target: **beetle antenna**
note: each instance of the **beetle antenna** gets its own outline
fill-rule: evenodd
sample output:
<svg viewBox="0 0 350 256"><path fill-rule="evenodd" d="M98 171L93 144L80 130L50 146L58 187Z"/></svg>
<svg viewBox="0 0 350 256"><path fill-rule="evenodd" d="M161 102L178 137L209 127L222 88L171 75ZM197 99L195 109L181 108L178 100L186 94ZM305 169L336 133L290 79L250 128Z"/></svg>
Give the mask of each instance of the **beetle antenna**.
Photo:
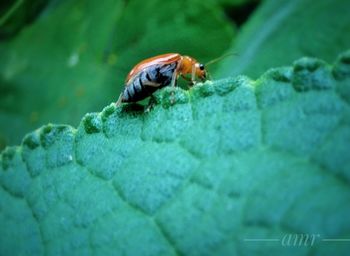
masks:
<svg viewBox="0 0 350 256"><path fill-rule="evenodd" d="M238 56L238 54L236 53L231 53L233 52L222 55L221 56L211 60L204 65L207 66L219 61L226 57L234 55L234 56Z"/></svg>
<svg viewBox="0 0 350 256"><path fill-rule="evenodd" d="M208 72L207 71L207 76L208 80L212 80L212 77L210 73Z"/></svg>

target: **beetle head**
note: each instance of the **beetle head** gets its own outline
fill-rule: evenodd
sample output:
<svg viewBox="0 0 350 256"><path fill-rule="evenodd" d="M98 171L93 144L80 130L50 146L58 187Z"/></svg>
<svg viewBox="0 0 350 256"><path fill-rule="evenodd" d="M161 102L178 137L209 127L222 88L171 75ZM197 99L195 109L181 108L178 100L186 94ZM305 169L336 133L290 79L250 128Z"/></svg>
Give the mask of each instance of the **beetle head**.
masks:
<svg viewBox="0 0 350 256"><path fill-rule="evenodd" d="M205 81L207 78L207 72L205 68L204 64L196 62L198 63L195 64L196 72L195 70L196 74L196 75L201 81Z"/></svg>
<svg viewBox="0 0 350 256"><path fill-rule="evenodd" d="M199 63L198 61L191 57L187 56L183 56L182 62L181 63L180 72L184 75L188 74L192 74L193 71L194 73L195 77L199 78L201 81L205 81L207 78L207 73L205 68L203 64Z"/></svg>

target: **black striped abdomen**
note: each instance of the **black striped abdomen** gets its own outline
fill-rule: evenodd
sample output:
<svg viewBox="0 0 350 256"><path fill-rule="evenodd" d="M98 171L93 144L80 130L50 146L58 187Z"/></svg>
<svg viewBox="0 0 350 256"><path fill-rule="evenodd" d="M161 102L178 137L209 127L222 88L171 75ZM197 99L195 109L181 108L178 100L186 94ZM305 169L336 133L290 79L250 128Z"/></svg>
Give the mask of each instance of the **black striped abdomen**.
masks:
<svg viewBox="0 0 350 256"><path fill-rule="evenodd" d="M154 92L159 89L170 84L172 78L178 62L174 62L169 64L161 64L153 65L141 71L133 77L129 83L125 88L123 92L122 98L122 102L136 102L144 99L149 96Z"/></svg>

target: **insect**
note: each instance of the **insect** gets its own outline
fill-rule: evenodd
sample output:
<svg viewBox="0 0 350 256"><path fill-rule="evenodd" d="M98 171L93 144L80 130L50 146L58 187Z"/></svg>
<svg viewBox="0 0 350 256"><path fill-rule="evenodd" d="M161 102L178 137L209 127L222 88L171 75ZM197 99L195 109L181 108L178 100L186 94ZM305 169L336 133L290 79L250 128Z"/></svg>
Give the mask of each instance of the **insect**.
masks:
<svg viewBox="0 0 350 256"><path fill-rule="evenodd" d="M120 95L116 105L118 106L124 102L136 102L144 99L149 96L157 90L166 86L174 87L179 76L190 82L191 86L196 83L196 76L202 81L207 80L207 73L204 65L200 63L192 57L181 55L177 53L166 53L168 54L159 55L142 61L135 66L128 74L125 81L125 87ZM190 78L185 76L191 74Z"/></svg>

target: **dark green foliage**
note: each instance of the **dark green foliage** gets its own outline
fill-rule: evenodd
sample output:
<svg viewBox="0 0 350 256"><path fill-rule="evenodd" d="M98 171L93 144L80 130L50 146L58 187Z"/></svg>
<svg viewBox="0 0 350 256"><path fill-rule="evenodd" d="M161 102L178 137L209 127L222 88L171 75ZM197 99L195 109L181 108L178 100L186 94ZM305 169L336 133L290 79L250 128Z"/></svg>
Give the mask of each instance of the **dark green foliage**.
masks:
<svg viewBox="0 0 350 256"><path fill-rule="evenodd" d="M318 1L308 0L293 0L285 1L271 0L269 1L264 1L243 27L237 38L232 44L232 49L227 51L235 52L238 56L233 56L222 62L216 76L220 77L229 75L246 74L254 78L258 77L269 68L277 66L288 65L296 59L306 56L319 58L331 62L339 53L348 49L350 44L350 18L349 14L350 10L350 2L347 0L322 0Z"/></svg>

